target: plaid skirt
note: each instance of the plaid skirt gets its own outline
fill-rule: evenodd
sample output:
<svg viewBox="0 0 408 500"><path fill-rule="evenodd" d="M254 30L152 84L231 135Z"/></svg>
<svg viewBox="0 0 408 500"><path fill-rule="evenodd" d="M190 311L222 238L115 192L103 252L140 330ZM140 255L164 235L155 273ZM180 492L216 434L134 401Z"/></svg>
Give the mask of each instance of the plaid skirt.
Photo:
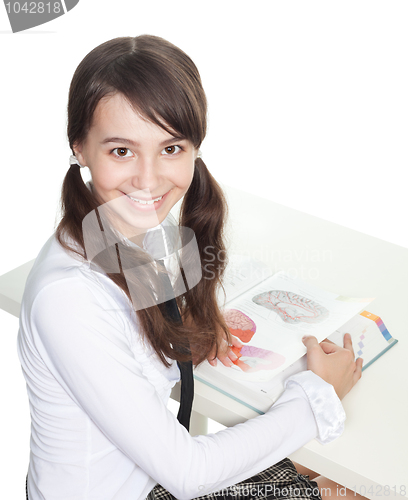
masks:
<svg viewBox="0 0 408 500"><path fill-rule="evenodd" d="M315 481L309 480L309 476L298 474L294 465L290 459L286 458L280 462L268 468L260 473L230 487L202 496L196 497L197 500L268 500L291 499L296 500L305 499L322 500L318 485ZM158 483L149 494L145 500L178 500Z"/></svg>

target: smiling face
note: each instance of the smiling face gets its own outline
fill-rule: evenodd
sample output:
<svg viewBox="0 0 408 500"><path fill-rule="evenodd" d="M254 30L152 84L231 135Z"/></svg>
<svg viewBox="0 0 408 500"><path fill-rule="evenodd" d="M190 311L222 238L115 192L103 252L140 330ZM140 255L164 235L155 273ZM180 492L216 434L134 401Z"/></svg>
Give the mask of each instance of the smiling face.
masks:
<svg viewBox="0 0 408 500"><path fill-rule="evenodd" d="M75 154L81 164L89 167L91 173L94 193L101 205L108 207L115 215L114 223L118 230L129 238L142 234L148 228L154 227L163 221L171 209L186 193L192 181L194 172L194 162L197 156L197 150L190 141L170 134L160 127L144 118L134 110L120 93L100 100L94 113L91 127L84 142L74 147Z"/></svg>

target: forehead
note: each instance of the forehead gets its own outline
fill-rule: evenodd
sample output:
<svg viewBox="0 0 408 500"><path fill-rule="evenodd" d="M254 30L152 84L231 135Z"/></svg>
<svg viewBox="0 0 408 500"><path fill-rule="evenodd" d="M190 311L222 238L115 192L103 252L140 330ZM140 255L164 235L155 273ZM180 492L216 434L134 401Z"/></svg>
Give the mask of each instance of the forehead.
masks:
<svg viewBox="0 0 408 500"><path fill-rule="evenodd" d="M112 136L125 137L130 139L136 137L149 138L162 140L173 136L162 128L148 119L132 107L130 103L120 94L116 94L102 98L99 102L95 110L88 136L91 135L96 136Z"/></svg>

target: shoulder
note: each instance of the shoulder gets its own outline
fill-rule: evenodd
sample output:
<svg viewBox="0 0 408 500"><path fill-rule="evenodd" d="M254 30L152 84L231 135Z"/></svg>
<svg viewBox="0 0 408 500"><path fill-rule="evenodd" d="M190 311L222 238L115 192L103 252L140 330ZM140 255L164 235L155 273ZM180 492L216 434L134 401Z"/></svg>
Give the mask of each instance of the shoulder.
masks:
<svg viewBox="0 0 408 500"><path fill-rule="evenodd" d="M61 356L72 356L73 360L78 349L90 353L97 349L119 349L120 356L131 354L131 348L137 341L139 329L131 320L132 312L130 302L126 303L124 292L112 282L109 278L99 277L91 270L81 266L76 266L59 275L52 280L44 281L38 292L29 305L22 310L21 323L26 334L32 338L37 348L41 349L41 345L49 352L61 351Z"/></svg>
<svg viewBox="0 0 408 500"><path fill-rule="evenodd" d="M35 260L27 279L23 299L26 303L32 301L43 288L52 283L55 283L69 276L75 275L77 269L83 265L83 261L76 257L61 246L57 239L55 234L52 234L42 247Z"/></svg>
<svg viewBox="0 0 408 500"><path fill-rule="evenodd" d="M102 316L119 316L124 313L131 314L131 303L125 294L108 276L93 269L88 262L63 248L53 234L44 245L36 259L27 280L22 303L22 315L31 316L33 308L39 311L50 313L50 305L64 304L65 309L77 314L86 309L90 315L92 310Z"/></svg>

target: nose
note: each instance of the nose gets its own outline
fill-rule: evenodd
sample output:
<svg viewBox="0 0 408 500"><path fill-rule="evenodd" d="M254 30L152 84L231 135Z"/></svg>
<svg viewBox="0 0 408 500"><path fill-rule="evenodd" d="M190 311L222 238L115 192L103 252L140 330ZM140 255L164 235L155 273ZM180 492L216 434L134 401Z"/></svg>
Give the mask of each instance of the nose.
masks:
<svg viewBox="0 0 408 500"><path fill-rule="evenodd" d="M132 186L137 190L146 190L144 195L155 194L159 183L159 178L160 176L158 160L149 155L145 155L143 156L139 156L136 160L132 177Z"/></svg>

